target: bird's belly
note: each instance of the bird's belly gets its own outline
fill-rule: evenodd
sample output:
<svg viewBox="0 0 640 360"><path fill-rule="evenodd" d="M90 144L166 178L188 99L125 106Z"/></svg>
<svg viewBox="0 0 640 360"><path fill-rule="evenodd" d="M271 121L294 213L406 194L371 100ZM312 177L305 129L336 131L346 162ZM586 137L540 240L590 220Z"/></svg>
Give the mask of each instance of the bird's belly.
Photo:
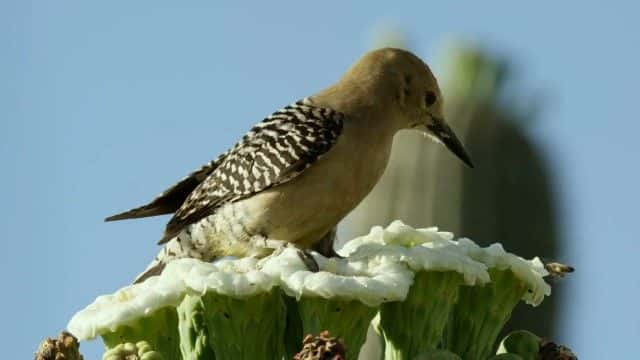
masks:
<svg viewBox="0 0 640 360"><path fill-rule="evenodd" d="M386 161L379 163L365 163L358 160L337 162L323 158L290 182L265 191L238 203L244 210L246 217L245 226L270 238L294 243L303 248L310 247L336 226L340 220L358 205L378 181L386 165Z"/></svg>
<svg viewBox="0 0 640 360"><path fill-rule="evenodd" d="M286 191L271 190L253 197L243 202L246 217L244 223L252 232L261 234L271 239L295 243L304 248L309 247L332 229L349 210L341 203L337 203L328 192L319 193L314 195L304 194L297 191L290 192ZM346 209L336 209L342 207Z"/></svg>

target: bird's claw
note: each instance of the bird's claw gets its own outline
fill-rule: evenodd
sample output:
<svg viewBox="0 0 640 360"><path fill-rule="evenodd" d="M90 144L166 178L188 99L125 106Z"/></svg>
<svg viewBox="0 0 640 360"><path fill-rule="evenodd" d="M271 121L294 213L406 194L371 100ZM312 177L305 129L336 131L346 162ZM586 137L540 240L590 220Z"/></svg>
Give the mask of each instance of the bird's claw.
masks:
<svg viewBox="0 0 640 360"><path fill-rule="evenodd" d="M270 239L262 235L254 235L250 240L250 244L251 248L256 249L251 255L259 257L264 257L263 253L265 249L272 250L268 256L269 257L275 257L281 254L287 247L293 247L296 249L297 253L300 258L311 272L319 272L319 265L310 252L298 248L293 244L289 242Z"/></svg>
<svg viewBox="0 0 640 360"><path fill-rule="evenodd" d="M309 271L314 272L319 272L320 268L317 262L312 255L308 252L307 251L298 249L297 254L307 267Z"/></svg>

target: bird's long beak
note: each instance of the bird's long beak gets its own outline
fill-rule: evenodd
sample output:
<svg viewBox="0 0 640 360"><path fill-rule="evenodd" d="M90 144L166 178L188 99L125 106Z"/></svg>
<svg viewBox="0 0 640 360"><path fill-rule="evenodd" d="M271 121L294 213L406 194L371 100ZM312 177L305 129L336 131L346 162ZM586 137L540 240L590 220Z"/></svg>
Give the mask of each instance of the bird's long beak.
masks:
<svg viewBox="0 0 640 360"><path fill-rule="evenodd" d="M464 147L450 127L443 119L433 118L431 123L427 125L427 127L435 137L436 137L452 152L470 168L474 167L469 156Z"/></svg>

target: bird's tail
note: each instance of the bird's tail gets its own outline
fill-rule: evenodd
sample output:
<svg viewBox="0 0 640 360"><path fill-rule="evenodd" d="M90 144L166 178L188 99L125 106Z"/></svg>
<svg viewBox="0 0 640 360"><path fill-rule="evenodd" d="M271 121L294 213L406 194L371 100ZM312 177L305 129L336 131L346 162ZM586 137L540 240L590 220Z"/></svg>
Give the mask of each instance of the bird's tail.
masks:
<svg viewBox="0 0 640 360"><path fill-rule="evenodd" d="M179 258L192 257L198 257L198 253L194 252L191 245L190 239L184 237L180 242L177 237L175 237L165 244L158 254L142 273L136 277L133 283L135 284L140 283L151 277L160 275L168 263Z"/></svg>
<svg viewBox="0 0 640 360"><path fill-rule="evenodd" d="M143 282L147 279L153 276L157 276L161 274L163 270L166 266L165 262L157 260L154 260L142 273L137 276L133 282L133 284L137 284Z"/></svg>

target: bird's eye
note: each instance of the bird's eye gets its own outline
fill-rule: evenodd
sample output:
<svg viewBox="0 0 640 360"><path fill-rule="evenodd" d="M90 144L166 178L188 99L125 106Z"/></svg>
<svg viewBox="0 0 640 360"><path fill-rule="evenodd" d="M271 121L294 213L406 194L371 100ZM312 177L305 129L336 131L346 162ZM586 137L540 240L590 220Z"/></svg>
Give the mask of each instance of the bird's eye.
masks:
<svg viewBox="0 0 640 360"><path fill-rule="evenodd" d="M437 101L437 97L435 93L431 91L428 91L425 96L425 102L427 107L428 107L432 105Z"/></svg>

